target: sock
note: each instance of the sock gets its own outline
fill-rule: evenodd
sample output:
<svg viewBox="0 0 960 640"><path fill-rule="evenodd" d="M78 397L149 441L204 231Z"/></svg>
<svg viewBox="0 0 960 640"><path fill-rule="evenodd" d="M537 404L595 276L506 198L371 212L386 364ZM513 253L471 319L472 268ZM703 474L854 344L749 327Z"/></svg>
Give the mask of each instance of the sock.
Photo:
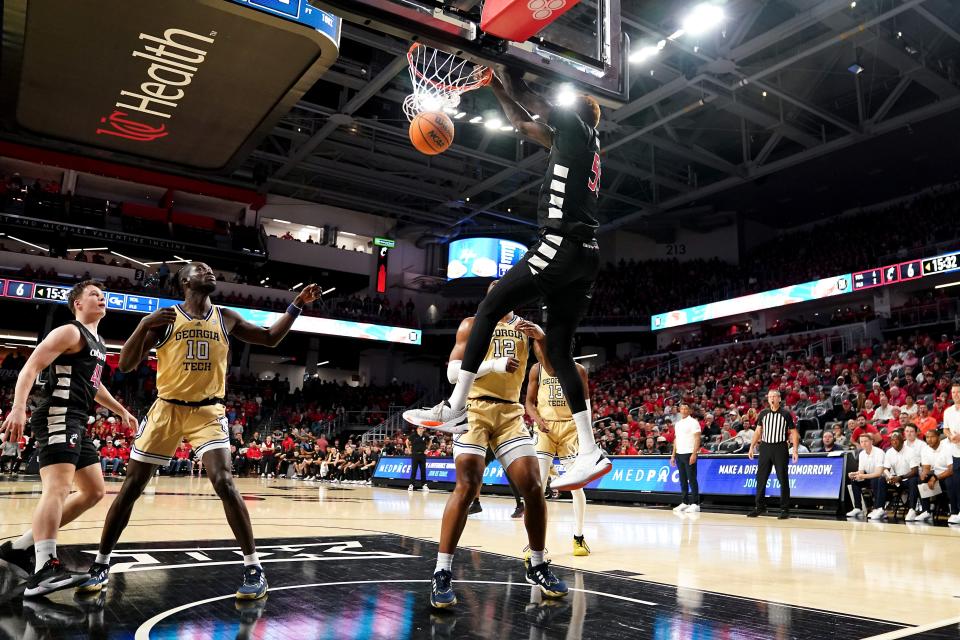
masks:
<svg viewBox="0 0 960 640"><path fill-rule="evenodd" d="M95 563L98 564L109 565L110 563L111 553L103 554L98 552L95 559Z"/></svg>
<svg viewBox="0 0 960 640"><path fill-rule="evenodd" d="M530 562L531 566L537 566L542 564L545 562L544 557L544 550L536 551L531 549L531 558Z"/></svg>
<svg viewBox="0 0 960 640"><path fill-rule="evenodd" d="M585 494L582 488L572 492L574 514L575 518L574 529L574 535L578 537L583 537L583 527L586 502Z"/></svg>
<svg viewBox="0 0 960 640"><path fill-rule="evenodd" d="M12 542L12 549L25 550L34 544L34 540L32 530L28 530L18 538Z"/></svg>
<svg viewBox="0 0 960 640"><path fill-rule="evenodd" d="M454 554L438 553L436 566L434 574L442 570L451 571L452 567L453 558Z"/></svg>
<svg viewBox="0 0 960 640"><path fill-rule="evenodd" d="M595 452L597 448L594 438L592 427L592 421L589 408L585 410L572 415L576 424L579 443L579 453L582 455L589 455Z"/></svg>
<svg viewBox="0 0 960 640"><path fill-rule="evenodd" d="M245 567L250 566L259 566L260 564L258 554L255 550L254 552L248 555L243 555L243 562Z"/></svg>
<svg viewBox="0 0 960 640"><path fill-rule="evenodd" d="M455 410L460 410L464 408L467 396L472 385L477 376L476 372L471 372L461 369L458 375L458 381L448 401L451 407Z"/></svg>
<svg viewBox="0 0 960 640"><path fill-rule="evenodd" d="M45 540L37 540L35 543L35 566L37 571L52 557L57 558L56 544L56 539L47 539Z"/></svg>

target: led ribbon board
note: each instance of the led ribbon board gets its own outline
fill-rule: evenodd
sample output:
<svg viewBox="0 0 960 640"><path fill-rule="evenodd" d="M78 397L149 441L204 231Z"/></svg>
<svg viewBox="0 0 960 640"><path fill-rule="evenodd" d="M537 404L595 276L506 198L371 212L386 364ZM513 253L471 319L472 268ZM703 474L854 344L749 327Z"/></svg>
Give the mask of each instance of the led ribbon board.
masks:
<svg viewBox="0 0 960 640"><path fill-rule="evenodd" d="M422 332L418 329L407 328L301 315L294 322L292 330L297 332L382 341L394 343L420 345L422 341ZM30 300L36 302L65 304L70 286L15 280L0 280L0 296L18 300ZM108 310L145 314L151 313L159 308L173 306L183 301L135 294L104 291ZM228 306L223 306L236 312L246 320L258 326L270 326L284 314L277 312Z"/></svg>
<svg viewBox="0 0 960 640"><path fill-rule="evenodd" d="M658 314L651 316L651 329L655 331L792 304L826 298L918 279L925 276L931 276L960 270L960 250L928 258L896 263L847 274L767 291L731 299Z"/></svg>

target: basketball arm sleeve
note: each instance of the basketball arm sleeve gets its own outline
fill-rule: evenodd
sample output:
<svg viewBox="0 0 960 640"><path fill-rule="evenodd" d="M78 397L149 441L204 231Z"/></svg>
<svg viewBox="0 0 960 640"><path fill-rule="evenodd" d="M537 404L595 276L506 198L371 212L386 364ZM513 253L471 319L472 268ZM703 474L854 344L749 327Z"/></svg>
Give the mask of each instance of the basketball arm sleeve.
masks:
<svg viewBox="0 0 960 640"><path fill-rule="evenodd" d="M483 361L475 374L477 379L491 373L505 373L509 357L503 357ZM462 360L455 360L448 363L447 373L448 381L452 384L456 385L461 368Z"/></svg>

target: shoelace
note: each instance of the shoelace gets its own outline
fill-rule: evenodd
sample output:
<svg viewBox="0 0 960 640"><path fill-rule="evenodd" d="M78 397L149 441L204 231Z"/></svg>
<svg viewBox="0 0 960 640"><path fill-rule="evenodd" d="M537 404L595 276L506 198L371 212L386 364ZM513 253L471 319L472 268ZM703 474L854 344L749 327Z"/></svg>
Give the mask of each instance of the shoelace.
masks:
<svg viewBox="0 0 960 640"><path fill-rule="evenodd" d="M441 572L434 578L434 593L440 593L449 591L452 578L450 575L445 572Z"/></svg>

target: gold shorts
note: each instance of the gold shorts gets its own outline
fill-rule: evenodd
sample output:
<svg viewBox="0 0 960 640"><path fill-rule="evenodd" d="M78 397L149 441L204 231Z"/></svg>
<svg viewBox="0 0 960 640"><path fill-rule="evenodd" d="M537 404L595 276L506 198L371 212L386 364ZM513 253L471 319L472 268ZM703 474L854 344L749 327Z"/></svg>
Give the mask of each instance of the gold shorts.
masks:
<svg viewBox="0 0 960 640"><path fill-rule="evenodd" d="M544 432L538 427L535 432L536 442L536 449L538 457L547 458L551 460L556 456L562 462L575 458L579 449L578 435L576 425L572 419L567 421L548 421L550 432Z"/></svg>
<svg viewBox="0 0 960 640"><path fill-rule="evenodd" d="M467 403L468 431L454 437L454 457L465 453L485 457L487 448L491 448L505 469L515 458L536 455L532 445L532 440L523 421L524 407L518 403L506 403L480 399L469 399Z"/></svg>
<svg viewBox="0 0 960 640"><path fill-rule="evenodd" d="M217 404L195 407L181 406L157 399L152 406L138 428L131 454L132 459L151 464L166 464L173 455L179 443L185 438L192 446L198 458L211 449L230 448L228 426L224 405Z"/></svg>

